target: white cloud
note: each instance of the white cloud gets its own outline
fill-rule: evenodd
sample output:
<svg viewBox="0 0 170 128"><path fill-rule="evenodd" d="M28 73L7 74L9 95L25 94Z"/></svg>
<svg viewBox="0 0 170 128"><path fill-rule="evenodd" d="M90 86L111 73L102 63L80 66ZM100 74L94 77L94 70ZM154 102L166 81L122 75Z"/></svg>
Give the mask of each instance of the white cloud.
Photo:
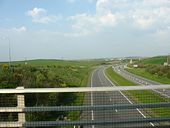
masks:
<svg viewBox="0 0 170 128"><path fill-rule="evenodd" d="M39 18L35 18L31 21L38 23L48 24L49 23L55 22L60 19L61 19L61 16L57 16L59 17L52 15L48 16L44 16Z"/></svg>
<svg viewBox="0 0 170 128"><path fill-rule="evenodd" d="M99 18L101 23L105 26L105 25L110 26L114 26L116 24L116 20L117 20L116 16L110 12L106 13L108 14L102 16Z"/></svg>
<svg viewBox="0 0 170 128"><path fill-rule="evenodd" d="M32 21L36 23L48 24L49 23L56 22L56 21L61 19L63 17L61 15L55 16L57 15L47 15L47 10L46 10L42 8L38 8L36 7L31 10L27 11L27 13L26 14L31 17L32 17Z"/></svg>
<svg viewBox="0 0 170 128"><path fill-rule="evenodd" d="M96 12L98 13L102 13L106 11L108 11L108 9L110 2L109 0L97 0L96 5Z"/></svg>
<svg viewBox="0 0 170 128"><path fill-rule="evenodd" d="M95 14L85 13L77 14L68 18L73 22L72 27L76 32L83 33L80 35L86 35L102 31L105 27L114 27L117 23L118 17L117 19L117 14L113 14L110 9L109 11L107 8L110 5L109 0L97 0L96 3L96 12ZM92 0L88 2L92 2L95 0Z"/></svg>
<svg viewBox="0 0 170 128"><path fill-rule="evenodd" d="M24 26L22 26L18 28L14 27L16 28L12 28L13 31L20 32L26 32L27 30L28 29Z"/></svg>
<svg viewBox="0 0 170 128"><path fill-rule="evenodd" d="M146 29L150 28L156 21L156 19L155 18L151 16L146 16L145 14L145 18L143 15L138 15L140 14L134 15L133 13L133 20L135 21L133 21L137 28Z"/></svg>
<svg viewBox="0 0 170 128"><path fill-rule="evenodd" d="M41 8L38 8L37 7L33 8L33 9L28 11L27 14L27 15L32 17L35 18L40 16L41 15L46 13L47 11L45 9Z"/></svg>
<svg viewBox="0 0 170 128"><path fill-rule="evenodd" d="M116 27L114 26L123 24L125 26L131 26L135 29L139 31L142 30L153 30L157 31L157 29L159 29L163 27L166 28L170 23L170 0L120 0L97 0L96 3L96 14L84 13L74 15L71 19L73 24L72 25L73 28L80 31L84 32L88 32L89 31L90 33L97 32L104 29L109 26L111 28Z"/></svg>
<svg viewBox="0 0 170 128"><path fill-rule="evenodd" d="M146 7L148 5L149 6L156 7L165 6L166 4L166 7L169 3L170 5L170 1L168 0L143 0L143 3Z"/></svg>
<svg viewBox="0 0 170 128"><path fill-rule="evenodd" d="M148 19L140 18L136 20L137 25L140 26L140 27L146 29L144 28L148 28L152 23L153 25L154 20L150 19Z"/></svg>
<svg viewBox="0 0 170 128"><path fill-rule="evenodd" d="M86 13L78 14L74 16L71 16L69 19L73 22L72 27L76 32L79 32L83 34L83 35L87 35L92 33L101 31L103 28L108 27L114 27L116 25L117 21L117 19L115 15L114 15L110 12L106 13L108 14L102 15L101 16L96 14L97 15L91 15Z"/></svg>

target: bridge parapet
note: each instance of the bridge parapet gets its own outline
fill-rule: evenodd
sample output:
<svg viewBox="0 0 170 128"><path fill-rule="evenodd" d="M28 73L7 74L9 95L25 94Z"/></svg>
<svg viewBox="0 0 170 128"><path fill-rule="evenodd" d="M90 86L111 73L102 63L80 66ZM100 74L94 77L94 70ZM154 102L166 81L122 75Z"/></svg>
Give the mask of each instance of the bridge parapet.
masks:
<svg viewBox="0 0 170 128"><path fill-rule="evenodd" d="M28 88L6 89L0 89L0 127L54 127L52 126L66 127L71 126L75 128L79 126L90 127L113 127L135 127L166 126L170 126L170 99L152 91L153 89L158 90L163 90L165 91L170 89L170 85L153 85L149 86L125 86L103 87L95 87L73 88Z"/></svg>

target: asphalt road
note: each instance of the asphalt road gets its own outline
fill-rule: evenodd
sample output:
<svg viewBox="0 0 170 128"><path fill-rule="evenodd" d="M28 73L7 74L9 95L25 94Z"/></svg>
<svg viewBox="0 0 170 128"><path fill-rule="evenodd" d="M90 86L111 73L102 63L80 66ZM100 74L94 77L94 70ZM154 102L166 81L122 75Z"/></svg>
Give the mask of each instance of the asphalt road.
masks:
<svg viewBox="0 0 170 128"><path fill-rule="evenodd" d="M134 119L139 119L146 118L147 116L147 115L144 111L137 109L132 109L120 110L114 109L116 110L105 110L99 111L95 110L83 112L82 117L83 120L111 121L119 120ZM93 106L94 105L104 105L123 104L133 104L133 100L132 102L123 92L118 91L116 92L95 92L87 93L86 95L84 104ZM102 87L115 86L109 79L105 74L104 71L106 67L104 66L99 66L92 74L90 84L91 87ZM126 124L112 125L108 125L104 124L99 126L95 125L89 126L85 126L82 128L116 128L120 127L123 128L127 127L150 126L154 126L154 124L150 122L151 123L139 124Z"/></svg>
<svg viewBox="0 0 170 128"><path fill-rule="evenodd" d="M122 65L118 66L113 67L113 70L125 78L139 85L161 85L161 83L156 82L145 78L131 73L125 70L124 71L124 66ZM161 94L161 95L166 97L169 98L170 98L170 90L168 89L164 90L166 89L163 89L159 90L152 90L155 92Z"/></svg>

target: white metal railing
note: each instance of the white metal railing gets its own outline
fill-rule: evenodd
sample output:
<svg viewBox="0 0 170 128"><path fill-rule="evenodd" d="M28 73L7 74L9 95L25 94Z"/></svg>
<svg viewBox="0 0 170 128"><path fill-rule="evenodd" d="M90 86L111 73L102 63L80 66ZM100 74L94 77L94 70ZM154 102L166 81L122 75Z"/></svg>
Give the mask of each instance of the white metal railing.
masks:
<svg viewBox="0 0 170 128"><path fill-rule="evenodd" d="M140 86L122 86L106 87L78 87L62 88L25 88L9 89L0 89L0 94L15 94L32 93L51 93L55 92L59 93L66 92L101 92L108 91L106 92L112 91L110 92L115 91L121 91L138 90L144 90L161 89L170 89L170 85L166 84L168 85L156 85Z"/></svg>
<svg viewBox="0 0 170 128"><path fill-rule="evenodd" d="M82 92L114 92L118 91L122 93L125 96L121 91L142 90L163 89L163 90L170 89L170 85L150 85L148 86L123 86L103 87L86 87L76 88L78 87L70 88L24 88L20 87L16 89L0 89L0 94L16 94L17 96L17 106L15 107L0 107L0 112L13 112L18 113L18 121L16 122L0 122L0 127L22 127L29 126L27 127L34 126L39 126L45 124L43 125L50 126L59 126L72 125L72 126L80 124L92 125L96 124L100 124L103 122L102 121L91 120L89 123L81 121L77 121L61 122L54 121L38 122L26 122L25 115L26 112L39 111L53 111L74 110L89 110L94 111L92 110L109 109L130 109L134 108L140 110L137 108L142 108L163 107L170 107L170 103L158 104L137 104L135 107L135 104L123 105L111 105L87 106L56 106L52 107L48 106L36 107L25 107L25 103L24 94L33 93L56 93L75 92L73 93ZM169 118L165 117L167 118L143 119L142 118L141 122L151 122L149 121L155 122L159 120L165 121L170 120L170 116ZM108 124L115 123L122 123L122 121L114 122L109 122L108 120ZM136 122L140 122L140 120L136 120ZM135 120L134 120L130 122L135 122ZM106 121L102 123L107 123Z"/></svg>

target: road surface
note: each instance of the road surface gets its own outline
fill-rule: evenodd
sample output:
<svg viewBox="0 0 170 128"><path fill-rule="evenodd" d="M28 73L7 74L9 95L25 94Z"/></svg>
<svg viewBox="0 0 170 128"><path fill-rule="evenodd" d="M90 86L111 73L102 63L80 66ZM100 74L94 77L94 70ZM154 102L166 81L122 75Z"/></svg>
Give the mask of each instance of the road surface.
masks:
<svg viewBox="0 0 170 128"><path fill-rule="evenodd" d="M161 85L161 83L156 82L145 78L131 73L125 70L124 71L124 66L122 65L118 66L113 67L113 70L125 78L137 84L142 85ZM169 89L165 90L163 89L161 90L152 90L156 92L156 93L160 93L159 94L168 98L170 98L170 91Z"/></svg>
<svg viewBox="0 0 170 128"><path fill-rule="evenodd" d="M105 110L99 111L95 110L84 112L83 111L82 118L84 120L93 120L106 121L111 120L113 121L118 120L135 119L139 118L139 119L148 117L144 114L146 113L141 110L137 109L124 110L120 110L114 109L116 110ZM87 94L85 98L85 105L92 105L90 106L97 105L104 105L123 104L133 104L133 100L132 102L124 93L118 91L116 92L92 92ZM100 87L115 86L108 78L105 74L104 71L106 67L104 66L100 66L93 72L91 78L91 82L90 86L93 87ZM154 124L150 122L151 123L141 124L131 124L109 125L105 125L99 126L95 125L89 126L83 126L86 128L105 128L130 127L135 126L133 127L142 126L154 126Z"/></svg>

